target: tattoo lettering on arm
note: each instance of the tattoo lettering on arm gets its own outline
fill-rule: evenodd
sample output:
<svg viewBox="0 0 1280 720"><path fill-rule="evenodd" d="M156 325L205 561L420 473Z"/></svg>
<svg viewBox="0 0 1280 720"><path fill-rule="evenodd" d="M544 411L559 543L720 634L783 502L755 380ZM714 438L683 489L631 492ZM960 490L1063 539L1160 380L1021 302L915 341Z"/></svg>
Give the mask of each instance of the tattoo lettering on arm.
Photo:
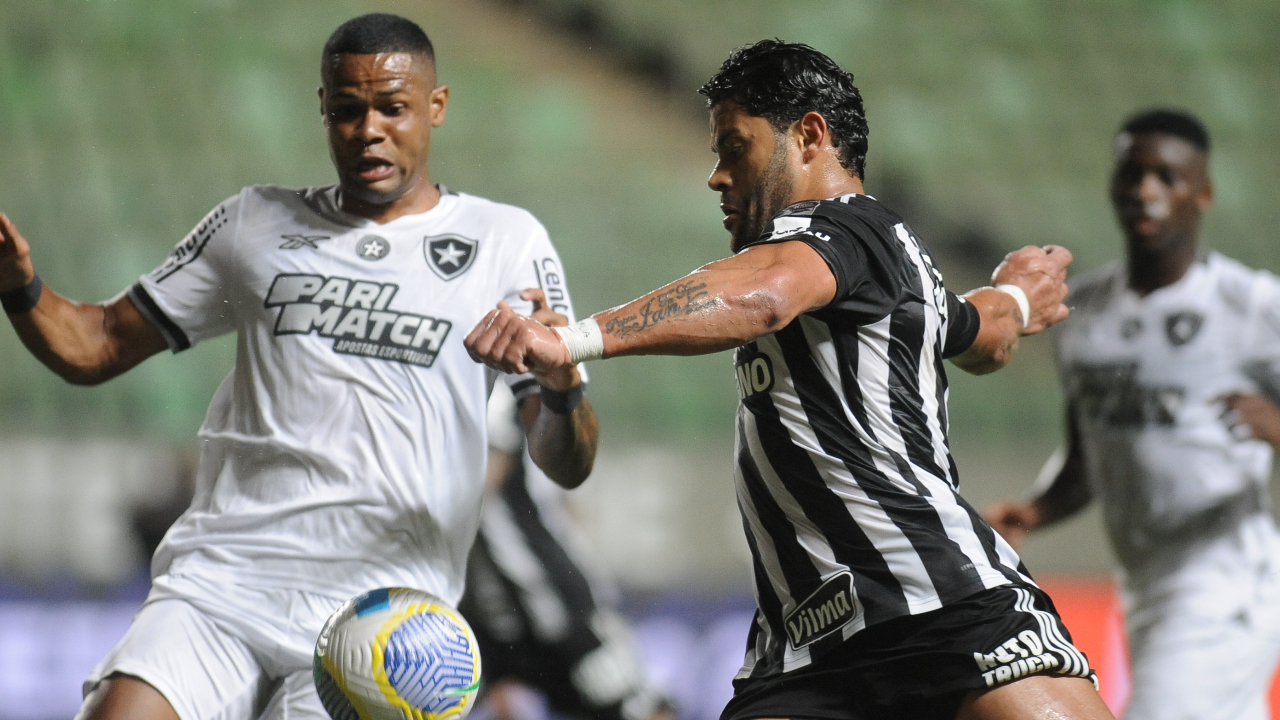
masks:
<svg viewBox="0 0 1280 720"><path fill-rule="evenodd" d="M717 304L716 299L706 290L706 282L688 281L656 295L643 304L636 313L611 319L604 324L604 333L626 339L669 318L696 314Z"/></svg>

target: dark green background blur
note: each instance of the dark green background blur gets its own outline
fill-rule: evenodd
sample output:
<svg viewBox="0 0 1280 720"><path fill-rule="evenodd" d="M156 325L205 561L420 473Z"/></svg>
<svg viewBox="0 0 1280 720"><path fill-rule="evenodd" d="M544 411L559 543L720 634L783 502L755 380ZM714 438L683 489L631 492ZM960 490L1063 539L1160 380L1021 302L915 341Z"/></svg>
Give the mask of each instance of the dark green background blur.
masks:
<svg viewBox="0 0 1280 720"><path fill-rule="evenodd" d="M1067 245L1084 271L1118 257L1119 241L1105 197L1111 134L1126 113L1155 103L1188 108L1202 115L1212 132L1217 204L1204 225L1205 242L1258 267L1280 268L1276 228L1280 215L1280 5L1270 0L1192 1L959 2L674 0L357 2L345 0L41 0L0 2L0 204L32 242L37 268L50 287L87 302L111 297L149 269L217 202L250 183L327 184L332 178L315 96L319 50L328 33L347 17L378 8L420 20L437 45L441 80L453 88L447 124L435 134L432 177L456 189L527 207L547 225L564 258L578 311L586 314L629 299L727 251L714 194L704 186L712 161L695 91L733 46L770 36L811 43L856 73L872 127L867 188L903 212L938 253L954 290L978 283L1003 252L1027 243ZM0 427L50 433L137 433L191 439L214 389L233 363L234 339L224 337L177 356L164 355L99 388L72 388L41 368L8 330L0 332ZM639 359L594 364L592 391L608 443L700 446L727 443L735 394L727 356ZM979 452L1045 454L1057 440L1059 401L1047 340L1034 339L1014 367L994 378L952 377L954 438Z"/></svg>

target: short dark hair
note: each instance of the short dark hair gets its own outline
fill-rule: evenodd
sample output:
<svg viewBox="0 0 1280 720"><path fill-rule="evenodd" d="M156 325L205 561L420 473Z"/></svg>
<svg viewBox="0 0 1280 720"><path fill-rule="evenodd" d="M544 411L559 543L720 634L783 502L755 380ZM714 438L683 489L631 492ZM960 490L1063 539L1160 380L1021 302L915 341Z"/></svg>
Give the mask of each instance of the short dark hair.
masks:
<svg viewBox="0 0 1280 720"><path fill-rule="evenodd" d="M403 17L386 13L370 13L348 20L335 30L324 45L323 55L325 59L338 54L369 54L402 52L425 56L434 63L434 51L431 41L419 25Z"/></svg>
<svg viewBox="0 0 1280 720"><path fill-rule="evenodd" d="M1147 133L1163 133L1175 136L1187 141L1203 152L1208 153L1210 146L1210 139L1207 130L1202 122L1189 112L1164 108L1154 108L1139 112L1125 121L1120 129L1120 133L1140 134Z"/></svg>
<svg viewBox="0 0 1280 720"><path fill-rule="evenodd" d="M805 44L785 43L777 39L767 39L734 50L715 75L700 88L699 92L707 97L709 108L728 99L740 104L752 115L768 119L776 131L783 132L793 123L810 111L822 114L832 132L832 145L838 149L841 165L863 178L868 147L868 129L861 95L854 83L853 75L844 71L826 55Z"/></svg>

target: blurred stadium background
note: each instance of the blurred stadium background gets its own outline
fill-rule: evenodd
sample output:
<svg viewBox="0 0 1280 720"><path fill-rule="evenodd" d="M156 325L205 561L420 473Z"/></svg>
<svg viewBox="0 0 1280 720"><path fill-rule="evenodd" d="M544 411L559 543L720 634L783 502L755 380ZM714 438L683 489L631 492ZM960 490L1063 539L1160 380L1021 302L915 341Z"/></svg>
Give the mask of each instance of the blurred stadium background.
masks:
<svg viewBox="0 0 1280 720"><path fill-rule="evenodd" d="M715 197L704 184L713 161L697 88L733 47L768 36L811 43L856 73L871 123L868 190L904 214L936 251L953 289L977 285L1005 252L1027 243L1067 245L1084 271L1118 257L1120 241L1105 196L1112 132L1126 113L1154 103L1184 107L1203 115L1213 134L1217 204L1203 229L1206 243L1255 266L1280 270L1280 42L1280 6L1268 0L905 1L867 0L387 0L171 0L0 0L0 204L33 243L37 266L52 287L83 300L111 297L153 266L213 205L246 184L316 185L333 181L315 98L319 49L330 31L348 17L374 9L398 12L421 22L437 46L440 78L453 87L448 122L435 136L432 175L452 188L527 207L547 225L564 259L577 307L584 313L619 303L727 252ZM0 720L42 720L72 715L83 675L122 631L146 589L145 551L183 496L194 438L213 390L232 365L235 340L226 337L174 357L165 355L100 388L68 387L32 359L10 331L0 333ZM729 456L734 388L728 357L623 359L594 367L591 397L602 419L602 458L577 502L603 559L618 577L650 662L693 720L715 717L739 657L749 603L747 558L732 497ZM975 505L1022 492L1059 439L1061 407L1048 340L1027 341L1017 364L992 379L952 375L953 440L967 496ZM1106 577L1111 563L1094 513L1032 539L1025 555L1033 572L1050 577L1074 631L1113 681L1103 692L1114 706L1124 701L1123 652Z"/></svg>

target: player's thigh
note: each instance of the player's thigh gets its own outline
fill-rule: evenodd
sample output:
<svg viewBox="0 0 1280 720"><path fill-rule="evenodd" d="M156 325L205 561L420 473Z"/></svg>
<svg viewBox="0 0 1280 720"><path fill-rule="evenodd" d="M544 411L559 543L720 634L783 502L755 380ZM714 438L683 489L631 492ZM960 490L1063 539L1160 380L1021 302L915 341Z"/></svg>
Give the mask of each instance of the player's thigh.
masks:
<svg viewBox="0 0 1280 720"><path fill-rule="evenodd" d="M248 647L238 638L231 636L187 601L166 598L144 605L123 637L85 681L86 701L77 717L86 720L121 720L138 717L152 718L157 694L180 720L252 720L263 706L264 674Z"/></svg>
<svg viewBox="0 0 1280 720"><path fill-rule="evenodd" d="M76 720L113 720L127 718L131 720L179 720L177 713L162 694L148 683L133 676L117 674L103 680L86 696Z"/></svg>
<svg viewBox="0 0 1280 720"><path fill-rule="evenodd" d="M1243 618L1202 619L1164 623L1160 628L1135 642L1131 654L1132 692L1125 713L1126 720L1263 720L1267 718L1267 695L1280 647L1274 634L1259 631Z"/></svg>
<svg viewBox="0 0 1280 720"><path fill-rule="evenodd" d="M1076 677L1038 675L1024 678L988 691L976 691L967 695L961 703L956 720L1114 720L1113 715L1101 699L1090 680Z"/></svg>

